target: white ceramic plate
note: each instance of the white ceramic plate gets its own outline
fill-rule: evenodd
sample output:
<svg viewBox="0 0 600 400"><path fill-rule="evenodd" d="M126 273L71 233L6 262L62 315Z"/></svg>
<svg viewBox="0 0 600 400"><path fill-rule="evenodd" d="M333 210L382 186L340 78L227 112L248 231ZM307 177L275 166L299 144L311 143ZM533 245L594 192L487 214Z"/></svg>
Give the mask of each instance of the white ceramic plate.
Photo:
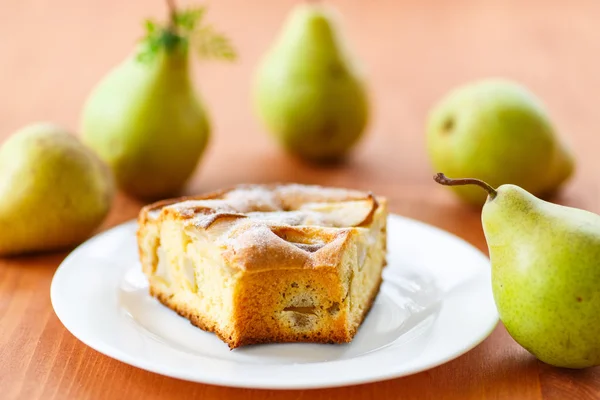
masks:
<svg viewBox="0 0 600 400"><path fill-rule="evenodd" d="M278 389L332 387L370 382L408 375L442 364L468 351L488 336L498 321L491 291L489 262L485 256L465 242L441 230L419 222L398 216L390 216L388 230L388 266L385 270L382 288L373 308L351 344L343 345L303 344L275 344L244 347L232 351L214 335L200 330L149 296L146 281L138 262L134 222L124 224L101 234L82 245L66 258L55 274L51 289L52 304L58 317L69 331L84 343L104 354L137 367L180 379L227 386Z"/></svg>

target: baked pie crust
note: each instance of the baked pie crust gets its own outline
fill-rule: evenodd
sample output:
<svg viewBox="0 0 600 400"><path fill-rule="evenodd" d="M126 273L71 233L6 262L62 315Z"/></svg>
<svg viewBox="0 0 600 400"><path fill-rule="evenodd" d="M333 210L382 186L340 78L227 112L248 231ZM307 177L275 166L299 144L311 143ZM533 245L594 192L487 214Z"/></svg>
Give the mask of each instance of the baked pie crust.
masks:
<svg viewBox="0 0 600 400"><path fill-rule="evenodd" d="M351 341L378 293L386 260L386 228L387 206L385 198L360 191L293 184L283 185L245 185L205 195L163 201L144 207L139 214L138 245L143 271L148 278L152 295L203 330L213 332L232 348L256 343L293 342L345 343Z"/></svg>

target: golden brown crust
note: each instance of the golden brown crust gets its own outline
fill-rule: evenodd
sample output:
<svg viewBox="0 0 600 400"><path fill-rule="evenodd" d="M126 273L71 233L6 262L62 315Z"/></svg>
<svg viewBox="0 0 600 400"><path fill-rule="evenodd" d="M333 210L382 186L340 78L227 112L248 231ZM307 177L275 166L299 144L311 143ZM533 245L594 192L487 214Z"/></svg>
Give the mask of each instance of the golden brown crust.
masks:
<svg viewBox="0 0 600 400"><path fill-rule="evenodd" d="M347 246L352 232L364 228L367 223L371 223L381 204L385 204L386 198L375 198L371 193L316 186L294 185L243 185L233 188L202 195L162 201L145 207L141 210L139 217L140 227L157 220L171 219L181 220L194 229L211 234L213 226L220 221L227 223L228 229L218 230L222 246L225 250L224 255L229 264L247 270L311 268L336 265L343 250ZM300 210L299 208L308 203L340 203L358 200L370 201L366 215L359 218L359 227L340 224L319 217L328 214L322 211ZM257 210L267 210L274 218L266 221L260 217L248 218ZM296 212L298 226L292 226L287 218L290 211ZM317 251L307 251L304 246L296 246L294 243L318 247ZM287 240L291 233L294 240ZM322 227L316 230L314 224ZM152 212L154 217L150 218Z"/></svg>
<svg viewBox="0 0 600 400"><path fill-rule="evenodd" d="M217 198L221 196L232 189L224 189L205 194L188 196L183 196L176 198L167 199L161 200L145 206L141 209L139 216L144 218L141 222L146 222L149 212L160 210L165 207L174 204L190 200L205 200Z"/></svg>
<svg viewBox="0 0 600 400"><path fill-rule="evenodd" d="M203 194L186 196L175 198L161 200L145 206L141 209L138 217L140 223L144 223L148 220L149 213L158 211L168 206L188 201L194 201L220 199L226 194L236 190L259 188L263 188L270 191L292 187L300 187L298 191L285 197L282 206L282 211L287 211L298 208L299 205L309 202L344 201L358 200L368 198L378 201L386 201L386 198L376 198L369 192L363 192L341 188L325 187L314 185L309 186L293 184L269 184L255 185L244 184ZM312 188L316 191L321 190L329 190L337 192L339 196L326 198L322 195L302 191L303 186L305 188ZM341 193L347 193L342 197Z"/></svg>
<svg viewBox="0 0 600 400"><path fill-rule="evenodd" d="M287 343L302 342L332 344L341 344L351 342L360 326L370 311L379 292L380 287L382 283L381 277L370 295L358 325L346 329L345 320L341 320L336 324L324 330L319 330L309 333L282 332L281 330L267 329L271 327L262 325L256 329L241 335L237 342L227 342L231 349L247 345L266 343Z"/></svg>
<svg viewBox="0 0 600 400"><path fill-rule="evenodd" d="M149 290L150 295L158 299L162 304L171 309L181 316L187 319L195 326L207 332L213 333L223 341L228 344L230 348L234 348L230 343L235 343L231 332L227 332L220 329L218 325L214 322L204 318L194 310L181 304L172 301L172 296L162 292L151 284Z"/></svg>
<svg viewBox="0 0 600 400"><path fill-rule="evenodd" d="M364 321L369 314L372 308L379 293L381 286L383 282L383 278L380 276L377 284L376 285L375 289L371 294L367 303L367 308L366 306L365 311L362 315L358 325L351 329L349 333L352 338L353 338ZM387 263L385 260L382 267L385 267Z"/></svg>
<svg viewBox="0 0 600 400"><path fill-rule="evenodd" d="M370 295L370 296L358 326L352 328L348 331L344 331L338 328L326 335L322 332L318 332L309 334L297 334L283 333L279 331L268 331L262 328L239 336L234 332L229 332L219 329L219 326L212 321L207 320L193 310L180 304L171 301L172 296L162 292L151 284L149 290L150 294L159 300L162 304L176 312L179 315L189 320L191 324L207 332L213 333L229 346L231 350L239 347L256 344L275 343L293 343L298 342L309 343L338 344L349 343L354 337L360 327L370 312L379 293L383 281L381 277Z"/></svg>
<svg viewBox="0 0 600 400"><path fill-rule="evenodd" d="M229 265L234 265L241 269L249 271L292 269L307 269L325 267L332 267L338 265L344 249L348 246L351 240L352 230L340 230L322 236L325 240L315 242L323 244L318 251L310 252L279 236L273 227L248 225L240 227L247 232L234 232L235 243L231 244L228 249L223 252L223 257ZM307 242L315 237L307 233L304 238ZM310 242L302 244L316 244Z"/></svg>

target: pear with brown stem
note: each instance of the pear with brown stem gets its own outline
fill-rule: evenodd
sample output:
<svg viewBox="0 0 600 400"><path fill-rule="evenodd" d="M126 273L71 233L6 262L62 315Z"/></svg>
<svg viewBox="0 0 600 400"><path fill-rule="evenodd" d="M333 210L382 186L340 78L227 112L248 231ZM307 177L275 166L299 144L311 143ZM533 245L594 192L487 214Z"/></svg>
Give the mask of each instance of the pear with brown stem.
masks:
<svg viewBox="0 0 600 400"><path fill-rule="evenodd" d="M488 196L482 211L482 223L489 250L492 267L492 282L494 297L501 319L512 337L521 345L542 361L555 366L571 368L582 368L600 365L600 270L600 216L584 210L558 205L539 199L516 185L506 184L495 188L478 179L450 179L440 173L435 176L435 181L443 185L452 186L472 185L484 189Z"/></svg>

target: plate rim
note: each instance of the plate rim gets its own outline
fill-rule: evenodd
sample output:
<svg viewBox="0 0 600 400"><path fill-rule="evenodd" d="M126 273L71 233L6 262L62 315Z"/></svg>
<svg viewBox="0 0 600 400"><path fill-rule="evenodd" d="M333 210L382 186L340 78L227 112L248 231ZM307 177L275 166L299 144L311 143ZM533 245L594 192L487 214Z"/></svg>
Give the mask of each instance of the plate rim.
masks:
<svg viewBox="0 0 600 400"><path fill-rule="evenodd" d="M74 257L84 248L92 245L98 239L118 229L124 229L137 224L137 219L130 219L95 235L78 246L69 253L56 269L51 282L50 293L50 299L55 314L66 330L82 343L96 351L106 356L137 368L161 375L197 383L239 388L273 390L319 389L352 386L383 381L413 375L442 365L465 354L486 340L498 325L499 319L496 311L493 320L481 334L467 345L457 349L446 356L412 369L408 372L391 369L389 371L372 374L366 374L360 378L351 377L347 379L340 378L330 382L322 382L308 383L301 381L295 383L288 380L281 382L274 380L270 381L244 382L226 377L199 377L197 373L188 373L172 367L162 368L154 362L141 359L131 355L124 351L101 340L95 340L79 332L79 334L74 333L73 324L62 319L57 308L57 286L65 264L69 264ZM449 232L430 224L394 213L390 213L387 218L410 223L432 231L449 239L461 242L473 251L486 258L484 253L467 241ZM491 282L489 289L491 293Z"/></svg>

